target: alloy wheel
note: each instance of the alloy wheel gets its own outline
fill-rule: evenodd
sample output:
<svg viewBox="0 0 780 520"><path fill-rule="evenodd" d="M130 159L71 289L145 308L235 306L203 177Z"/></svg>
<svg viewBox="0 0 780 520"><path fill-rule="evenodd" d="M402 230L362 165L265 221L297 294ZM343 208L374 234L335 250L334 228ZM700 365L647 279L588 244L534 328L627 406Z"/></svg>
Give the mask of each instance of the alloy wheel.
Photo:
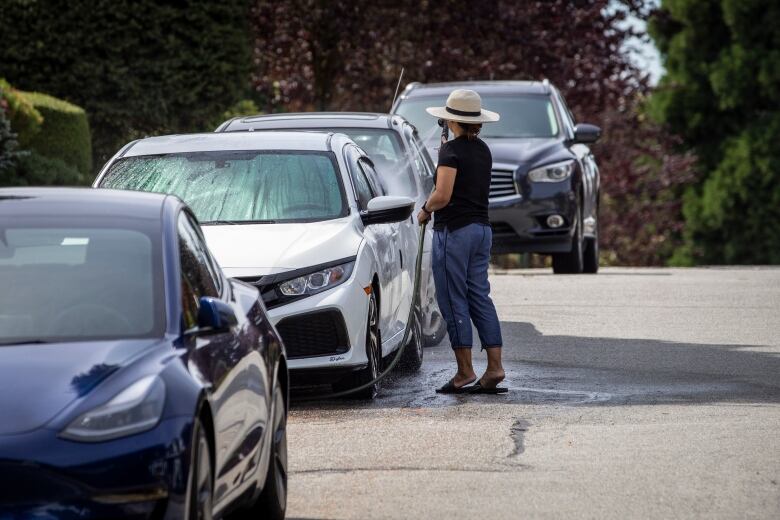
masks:
<svg viewBox="0 0 780 520"><path fill-rule="evenodd" d="M369 302L368 321L367 353L371 379L378 377L380 370L380 363L381 355L379 343L378 320L378 315L376 301L375 297L372 295Z"/></svg>

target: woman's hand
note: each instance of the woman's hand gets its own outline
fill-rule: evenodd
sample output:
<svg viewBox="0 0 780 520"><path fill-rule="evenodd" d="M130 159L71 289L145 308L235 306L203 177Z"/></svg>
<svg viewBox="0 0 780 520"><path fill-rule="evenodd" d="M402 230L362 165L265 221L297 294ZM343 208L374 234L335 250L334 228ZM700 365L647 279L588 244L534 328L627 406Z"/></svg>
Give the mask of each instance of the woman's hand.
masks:
<svg viewBox="0 0 780 520"><path fill-rule="evenodd" d="M423 224L430 220L431 215L421 208L418 214L417 219L419 224Z"/></svg>

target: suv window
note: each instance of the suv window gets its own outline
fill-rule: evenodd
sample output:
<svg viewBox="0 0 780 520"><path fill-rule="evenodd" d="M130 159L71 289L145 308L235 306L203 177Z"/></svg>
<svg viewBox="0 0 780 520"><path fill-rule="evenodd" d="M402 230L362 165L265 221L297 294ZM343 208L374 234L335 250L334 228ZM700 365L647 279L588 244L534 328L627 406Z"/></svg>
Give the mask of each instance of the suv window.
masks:
<svg viewBox="0 0 780 520"><path fill-rule="evenodd" d="M415 169L421 180L423 192L427 194L433 189L433 167L432 162L426 148L419 141L412 126L407 124L405 125L404 134L409 144L409 150L413 157L413 164Z"/></svg>
<svg viewBox="0 0 780 520"><path fill-rule="evenodd" d="M561 116L564 121L564 126L567 126L572 133L575 125L573 116L560 93L555 89L554 94L555 98L557 99L561 110ZM567 133L571 133L568 130Z"/></svg>
<svg viewBox="0 0 780 520"><path fill-rule="evenodd" d="M374 197L371 186L363 170L359 165L360 152L354 146L350 146L347 151L347 155L350 173L353 183L357 198L358 206L361 211L367 209L368 202Z"/></svg>
<svg viewBox="0 0 780 520"><path fill-rule="evenodd" d="M550 118L553 100L549 95L527 94L486 94L481 97L484 108L499 112L502 116L499 121L484 126L480 137L487 138L547 138L554 137L559 134L558 121ZM435 142L440 134L436 119L426 112L426 107L446 104L446 96L422 96L403 99L394 112L402 116L415 126L425 142Z"/></svg>

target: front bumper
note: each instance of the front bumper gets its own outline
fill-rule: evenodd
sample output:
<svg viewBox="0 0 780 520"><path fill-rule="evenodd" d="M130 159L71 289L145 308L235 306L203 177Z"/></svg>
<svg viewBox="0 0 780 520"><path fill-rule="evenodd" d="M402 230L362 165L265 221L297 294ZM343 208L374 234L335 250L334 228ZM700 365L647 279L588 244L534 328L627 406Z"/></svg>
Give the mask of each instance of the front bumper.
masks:
<svg viewBox="0 0 780 520"><path fill-rule="evenodd" d="M570 252L575 229L573 225L577 213L577 203L575 195L568 182L561 182L537 187L528 195L519 195L491 200L489 210L490 223L493 229L493 254L516 253L533 253L546 254ZM547 217L554 214L561 215L565 221L564 226L554 229L549 228L546 223Z"/></svg>
<svg viewBox="0 0 780 520"><path fill-rule="evenodd" d="M60 439L54 431L43 428L25 434L0 436L0 520L21 519L76 519L135 518L172 519L183 518L189 465L189 441L192 424L190 417L177 417L164 420L150 431L120 439L97 443L81 443Z"/></svg>
<svg viewBox="0 0 780 520"><path fill-rule="evenodd" d="M323 292L268 309L267 315L278 331L287 348L288 365L293 383L310 384L304 374L316 375L318 380L325 374L332 372L334 380L345 373L365 367L368 361L365 349L366 327L368 307L368 296L361 281L368 277L360 275L357 266L351 277L342 284ZM225 269L227 276L231 275L230 269ZM246 282L250 277L243 276ZM316 341L321 336L321 343Z"/></svg>

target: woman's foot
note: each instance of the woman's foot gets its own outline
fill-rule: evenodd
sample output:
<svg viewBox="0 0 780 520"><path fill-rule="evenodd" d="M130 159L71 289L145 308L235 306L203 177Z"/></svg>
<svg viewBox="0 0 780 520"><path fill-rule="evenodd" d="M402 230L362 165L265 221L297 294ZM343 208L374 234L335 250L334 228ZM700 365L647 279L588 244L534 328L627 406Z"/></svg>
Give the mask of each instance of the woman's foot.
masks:
<svg viewBox="0 0 780 520"><path fill-rule="evenodd" d="M458 367L456 374L451 381L456 388L460 388L466 385L473 383L476 379L476 374L474 371L472 363L471 348L456 348L454 351Z"/></svg>
<svg viewBox="0 0 780 520"><path fill-rule="evenodd" d="M480 380L481 387L485 389L494 389L501 382L505 379L505 372L503 368L501 359L502 349L500 346L486 346L485 349L487 354L488 362L487 368Z"/></svg>
<svg viewBox="0 0 780 520"><path fill-rule="evenodd" d="M486 389L490 389L494 388L505 379L505 371L501 368L497 369L488 369L482 376L479 381L481 386Z"/></svg>
<svg viewBox="0 0 780 520"><path fill-rule="evenodd" d="M453 384L456 388L460 388L476 381L477 377L475 372L467 373L463 373L459 371L452 379Z"/></svg>

